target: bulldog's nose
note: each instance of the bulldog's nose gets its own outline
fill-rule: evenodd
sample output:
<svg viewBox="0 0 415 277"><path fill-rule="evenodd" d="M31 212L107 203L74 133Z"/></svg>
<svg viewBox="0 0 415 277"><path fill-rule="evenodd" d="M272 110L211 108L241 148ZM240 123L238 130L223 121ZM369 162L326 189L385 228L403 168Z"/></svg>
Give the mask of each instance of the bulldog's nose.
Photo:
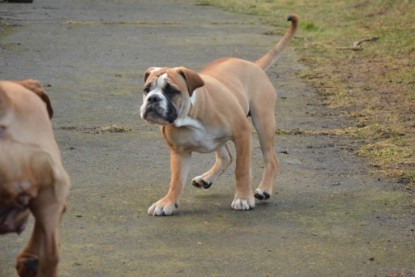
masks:
<svg viewBox="0 0 415 277"><path fill-rule="evenodd" d="M151 96L147 99L148 103L153 103L151 104L157 103L161 101L161 98L160 97L156 95L153 95Z"/></svg>

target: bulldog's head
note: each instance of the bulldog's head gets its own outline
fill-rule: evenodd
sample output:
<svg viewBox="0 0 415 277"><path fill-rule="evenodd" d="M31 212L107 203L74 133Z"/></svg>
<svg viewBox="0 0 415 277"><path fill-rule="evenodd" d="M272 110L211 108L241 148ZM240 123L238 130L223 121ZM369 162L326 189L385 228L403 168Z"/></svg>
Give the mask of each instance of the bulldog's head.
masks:
<svg viewBox="0 0 415 277"><path fill-rule="evenodd" d="M185 117L190 109L190 98L196 89L204 85L204 83L200 76L195 72L184 67L168 68L151 67L144 73L144 88L143 103L140 110L140 114L143 119L153 124L166 125L172 124L176 119Z"/></svg>

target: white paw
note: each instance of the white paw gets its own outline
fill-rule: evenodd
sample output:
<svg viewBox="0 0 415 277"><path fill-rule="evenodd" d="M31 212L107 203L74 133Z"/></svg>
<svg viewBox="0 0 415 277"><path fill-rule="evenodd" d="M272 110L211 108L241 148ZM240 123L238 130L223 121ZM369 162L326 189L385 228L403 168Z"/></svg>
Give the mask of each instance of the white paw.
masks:
<svg viewBox="0 0 415 277"><path fill-rule="evenodd" d="M234 199L231 205L232 209L237 210L249 210L254 209L255 205L255 201L253 200L249 201L244 199L243 199L238 198Z"/></svg>
<svg viewBox="0 0 415 277"><path fill-rule="evenodd" d="M168 199L163 198L156 202L153 205L152 204L148 210L148 215L157 216L166 216L171 215L178 206L176 203L166 200Z"/></svg>
<svg viewBox="0 0 415 277"><path fill-rule="evenodd" d="M255 191L255 198L257 198L259 200L265 200L269 199L271 195L270 194L270 193L259 188L258 187Z"/></svg>

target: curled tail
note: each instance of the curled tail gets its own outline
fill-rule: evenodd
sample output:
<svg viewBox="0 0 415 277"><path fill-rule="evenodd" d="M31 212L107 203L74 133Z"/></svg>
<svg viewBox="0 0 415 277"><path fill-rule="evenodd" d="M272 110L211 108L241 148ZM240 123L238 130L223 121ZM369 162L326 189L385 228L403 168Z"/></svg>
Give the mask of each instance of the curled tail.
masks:
<svg viewBox="0 0 415 277"><path fill-rule="evenodd" d="M299 20L298 16L294 15L290 15L287 20L287 21L291 21L291 25L287 32L285 34L272 49L263 56L256 61L254 63L261 67L264 71L266 70L277 61L282 51L283 50L294 35L297 29Z"/></svg>

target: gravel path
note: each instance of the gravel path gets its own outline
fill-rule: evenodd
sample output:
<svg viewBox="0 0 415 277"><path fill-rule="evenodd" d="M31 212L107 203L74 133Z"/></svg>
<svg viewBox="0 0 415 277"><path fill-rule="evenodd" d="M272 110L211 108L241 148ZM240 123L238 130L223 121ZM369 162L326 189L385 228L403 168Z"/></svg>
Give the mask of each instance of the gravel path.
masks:
<svg viewBox="0 0 415 277"><path fill-rule="evenodd" d="M302 69L292 48L287 49L278 64L267 71L279 93L276 115L278 128L289 132L277 136L277 152L281 165L273 197L250 212L237 212L230 209L234 191L233 168L229 169L209 190L199 190L187 185L178 212L172 217L149 217L146 212L148 207L166 193L169 175L168 151L156 127L145 123L139 116L143 71L150 66L185 66L197 70L213 59L225 56L236 56L255 61L276 42L276 37L264 35L270 28L262 25L253 17L226 13L211 7L193 5L192 1L132 0L95 1L91 0L35 0L33 4L13 4L0 2L0 20L17 26L10 28L0 27L0 79L36 78L43 82L53 102L55 112L54 127L65 165L73 180L68 210L61 225L59 276L365 276L415 276L415 204L412 196L401 190L397 182L372 173L365 163L353 155L356 143L336 136L303 134L300 130L329 130L347 126L348 122L323 106L321 98L294 74ZM14 276L14 258L31 233L27 231L20 236L10 235L0 237L0 276ZM214 155L194 154L190 179L205 171L214 162ZM257 187L262 171L262 161L258 142L254 133L253 186ZM284 17L280 25L289 27Z"/></svg>

